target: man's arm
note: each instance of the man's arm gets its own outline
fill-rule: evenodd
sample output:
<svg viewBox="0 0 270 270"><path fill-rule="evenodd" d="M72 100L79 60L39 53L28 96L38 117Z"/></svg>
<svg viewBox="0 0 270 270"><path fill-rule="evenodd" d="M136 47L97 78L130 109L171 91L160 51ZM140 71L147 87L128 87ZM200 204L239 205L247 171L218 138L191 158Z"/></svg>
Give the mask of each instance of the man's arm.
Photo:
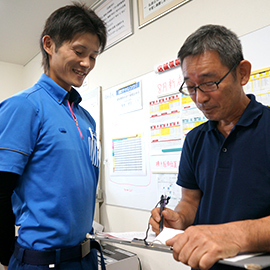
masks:
<svg viewBox="0 0 270 270"><path fill-rule="evenodd" d="M185 230L185 232L171 239L166 242L167 245L173 246L173 255L176 260L188 265L195 269L199 268L203 270L208 269L220 259L232 257L242 252L270 252L270 216L255 220L249 220L232 222L218 225L203 225L191 226Z"/></svg>
<svg viewBox="0 0 270 270"><path fill-rule="evenodd" d="M14 215L12 211L11 196L16 185L19 175L13 173L5 172L0 172L0 262L5 266L7 266L13 251L13 246L15 238L15 224Z"/></svg>
<svg viewBox="0 0 270 270"><path fill-rule="evenodd" d="M185 230L184 229L193 224L201 197L201 191L197 189L190 189L182 188L182 196L180 201L176 207L174 211L170 209L166 208L162 213L164 218L164 226L166 227ZM152 226L152 230L157 234L159 234L160 210L159 206L158 208L153 209L151 213L152 215L149 222Z"/></svg>

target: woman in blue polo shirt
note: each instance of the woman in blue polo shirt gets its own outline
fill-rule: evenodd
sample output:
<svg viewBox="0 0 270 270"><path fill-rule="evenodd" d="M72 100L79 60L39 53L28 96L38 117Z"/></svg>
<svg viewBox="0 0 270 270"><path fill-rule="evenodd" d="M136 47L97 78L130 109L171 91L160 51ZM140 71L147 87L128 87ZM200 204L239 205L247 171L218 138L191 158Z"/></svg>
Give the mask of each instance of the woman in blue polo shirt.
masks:
<svg viewBox="0 0 270 270"><path fill-rule="evenodd" d="M84 242L87 233L91 233L94 214L96 189L98 181L99 165L96 143L95 121L88 112L79 105L81 98L79 94L72 86L79 87L89 72L94 68L96 59L99 53L103 51L106 43L106 30L104 24L93 11L80 3L57 9L47 20L40 41L43 58L44 73L34 86L13 96L0 104L0 213L0 260L3 265L9 265L8 270L19 269L97 269L96 250L91 248L88 240ZM20 228L13 255L9 261L14 240L14 220L12 209L15 216L15 222ZM96 243L91 243L92 248Z"/></svg>

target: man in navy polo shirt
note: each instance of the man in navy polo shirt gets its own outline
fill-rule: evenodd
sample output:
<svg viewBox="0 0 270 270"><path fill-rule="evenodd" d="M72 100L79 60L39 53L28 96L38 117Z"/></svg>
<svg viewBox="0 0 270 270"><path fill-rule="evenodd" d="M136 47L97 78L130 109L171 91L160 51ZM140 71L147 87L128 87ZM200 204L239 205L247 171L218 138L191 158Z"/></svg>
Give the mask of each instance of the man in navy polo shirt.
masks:
<svg viewBox="0 0 270 270"><path fill-rule="evenodd" d="M106 29L104 23L91 9L81 4L74 4L57 9L47 20L40 41L43 58L44 73L34 86L11 97L0 104L0 261L8 270L22 269L98 269L96 243L85 240L87 233L91 233L94 214L96 189L98 181L99 167L95 121L88 112L79 105L81 98L79 94L72 86L79 87L89 72L94 68L96 59L99 53L103 51L106 43ZM20 227L14 250L14 222Z"/></svg>
<svg viewBox="0 0 270 270"><path fill-rule="evenodd" d="M185 230L183 234L179 234L165 243L173 247L173 258L196 269L223 269L223 265L215 263L220 259L231 257L243 252L270 252L270 246L270 112L270 108L258 103L253 95L246 95L243 90L243 86L248 82L250 76L251 64L243 58L241 45L236 35L224 27L215 25L205 25L188 37L178 54L184 77L184 82L179 91L184 95L190 96L193 101L209 120L209 121L195 128L187 134L182 152L177 183L182 187L182 198L174 211L169 209L163 210L164 226ZM151 225L154 231L159 234L158 222L160 222L159 207L152 211ZM227 265L224 269L231 269Z"/></svg>

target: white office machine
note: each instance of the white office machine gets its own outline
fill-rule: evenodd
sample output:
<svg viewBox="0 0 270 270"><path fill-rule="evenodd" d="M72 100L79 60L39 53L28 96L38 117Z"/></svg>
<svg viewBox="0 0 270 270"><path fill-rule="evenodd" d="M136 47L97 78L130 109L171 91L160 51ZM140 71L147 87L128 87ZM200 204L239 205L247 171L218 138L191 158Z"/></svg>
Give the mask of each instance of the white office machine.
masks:
<svg viewBox="0 0 270 270"><path fill-rule="evenodd" d="M101 246L102 248L104 259L105 260L106 270L127 270L125 269L134 270L139 270L140 268L140 264L137 255L131 252L112 245L106 244L102 244ZM99 264L99 270L101 269L100 262Z"/></svg>

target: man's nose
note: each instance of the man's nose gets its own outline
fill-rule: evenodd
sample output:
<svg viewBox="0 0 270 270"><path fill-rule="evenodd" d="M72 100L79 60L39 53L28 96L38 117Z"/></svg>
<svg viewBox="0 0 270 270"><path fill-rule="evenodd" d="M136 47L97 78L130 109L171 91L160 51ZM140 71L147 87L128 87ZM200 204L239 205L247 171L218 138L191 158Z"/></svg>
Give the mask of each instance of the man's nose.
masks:
<svg viewBox="0 0 270 270"><path fill-rule="evenodd" d="M85 57L81 60L80 64L82 64L80 65L86 68L89 68L90 66L90 61L89 57Z"/></svg>
<svg viewBox="0 0 270 270"><path fill-rule="evenodd" d="M198 88L197 89L197 90L195 94L195 97L196 103L203 103L209 100L209 94L204 92Z"/></svg>

